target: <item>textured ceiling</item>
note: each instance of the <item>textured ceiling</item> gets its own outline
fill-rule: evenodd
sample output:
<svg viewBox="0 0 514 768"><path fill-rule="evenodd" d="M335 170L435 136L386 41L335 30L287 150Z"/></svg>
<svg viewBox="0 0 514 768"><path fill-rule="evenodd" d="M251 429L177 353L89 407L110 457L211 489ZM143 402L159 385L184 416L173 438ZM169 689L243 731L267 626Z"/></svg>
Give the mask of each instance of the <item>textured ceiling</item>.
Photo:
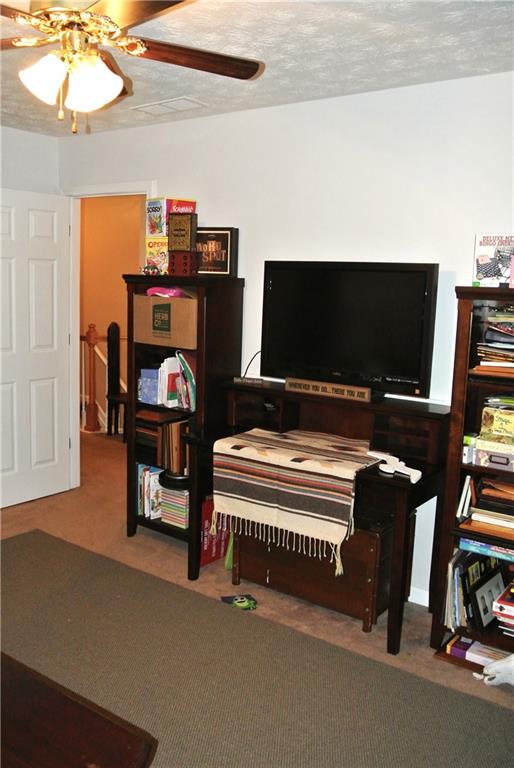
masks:
<svg viewBox="0 0 514 768"><path fill-rule="evenodd" d="M132 81L133 93L90 116L90 130L97 132L283 104L320 99L450 79L514 70L514 3L510 1L480 0L476 2L436 0L381 2L340 2L336 0L192 0L151 21L130 30L131 34L259 60L267 65L263 75L255 81L240 81L116 53L117 64ZM58 123L55 108L38 101L27 92L17 77L17 71L40 58L48 49L12 49L1 53L2 98L0 118L3 125L56 136L69 134L69 121ZM201 103L198 108L156 116L133 110L135 106L184 97ZM23 34L22 27L2 18L1 38ZM8 5L23 7L23 3L6 0ZM79 120L79 133L84 129L84 118Z"/></svg>

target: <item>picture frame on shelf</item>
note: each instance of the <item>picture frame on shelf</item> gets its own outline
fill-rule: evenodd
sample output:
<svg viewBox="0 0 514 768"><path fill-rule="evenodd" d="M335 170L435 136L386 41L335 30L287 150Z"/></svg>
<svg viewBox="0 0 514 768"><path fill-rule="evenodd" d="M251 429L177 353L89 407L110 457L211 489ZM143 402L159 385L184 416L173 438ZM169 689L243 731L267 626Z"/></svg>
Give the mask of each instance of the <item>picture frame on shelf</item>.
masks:
<svg viewBox="0 0 514 768"><path fill-rule="evenodd" d="M477 624L477 628L482 631L495 619L493 612L493 602L505 589L505 584L501 568L499 568L488 574L476 584L476 586L471 594L471 599L474 616Z"/></svg>
<svg viewBox="0 0 514 768"><path fill-rule="evenodd" d="M196 234L196 248L198 255L198 274L215 275L237 277L238 235L238 228L228 227L198 227Z"/></svg>

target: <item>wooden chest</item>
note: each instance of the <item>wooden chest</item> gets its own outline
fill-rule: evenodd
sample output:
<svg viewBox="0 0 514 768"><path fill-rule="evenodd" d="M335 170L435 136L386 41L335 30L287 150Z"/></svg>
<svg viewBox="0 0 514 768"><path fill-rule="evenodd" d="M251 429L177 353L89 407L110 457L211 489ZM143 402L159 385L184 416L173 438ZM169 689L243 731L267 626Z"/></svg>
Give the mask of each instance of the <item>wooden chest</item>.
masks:
<svg viewBox="0 0 514 768"><path fill-rule="evenodd" d="M344 571L342 576L335 577L335 564L329 558L321 559L301 554L242 534L234 534L234 550L232 583L238 585L242 579L254 582L362 620L364 632L370 632L380 614L388 609L389 597L393 525L390 521L373 531L357 529L352 537L342 544L341 554Z"/></svg>

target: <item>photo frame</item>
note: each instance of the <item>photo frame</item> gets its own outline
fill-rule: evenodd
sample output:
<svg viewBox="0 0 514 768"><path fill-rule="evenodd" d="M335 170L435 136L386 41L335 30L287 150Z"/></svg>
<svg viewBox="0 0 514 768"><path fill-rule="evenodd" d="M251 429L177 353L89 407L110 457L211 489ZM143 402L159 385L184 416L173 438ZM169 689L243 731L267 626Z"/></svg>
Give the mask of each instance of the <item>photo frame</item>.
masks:
<svg viewBox="0 0 514 768"><path fill-rule="evenodd" d="M237 276L238 236L238 229L231 227L198 227L196 234L196 248L198 255L198 274L216 275L233 277Z"/></svg>
<svg viewBox="0 0 514 768"><path fill-rule="evenodd" d="M495 619L493 612L493 601L506 589L502 572L500 568L488 574L477 583L471 594L471 600L473 612L478 629L482 630Z"/></svg>

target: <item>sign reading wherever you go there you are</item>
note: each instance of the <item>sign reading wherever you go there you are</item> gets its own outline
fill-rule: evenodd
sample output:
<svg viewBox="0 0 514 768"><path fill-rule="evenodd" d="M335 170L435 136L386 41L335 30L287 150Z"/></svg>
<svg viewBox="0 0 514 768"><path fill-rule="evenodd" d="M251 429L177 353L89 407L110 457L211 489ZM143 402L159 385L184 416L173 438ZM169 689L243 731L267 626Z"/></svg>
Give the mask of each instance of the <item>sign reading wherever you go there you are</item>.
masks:
<svg viewBox="0 0 514 768"><path fill-rule="evenodd" d="M285 383L285 390L288 391L336 398L356 400L363 402L371 402L371 389L330 382L322 382L292 378L286 378Z"/></svg>

